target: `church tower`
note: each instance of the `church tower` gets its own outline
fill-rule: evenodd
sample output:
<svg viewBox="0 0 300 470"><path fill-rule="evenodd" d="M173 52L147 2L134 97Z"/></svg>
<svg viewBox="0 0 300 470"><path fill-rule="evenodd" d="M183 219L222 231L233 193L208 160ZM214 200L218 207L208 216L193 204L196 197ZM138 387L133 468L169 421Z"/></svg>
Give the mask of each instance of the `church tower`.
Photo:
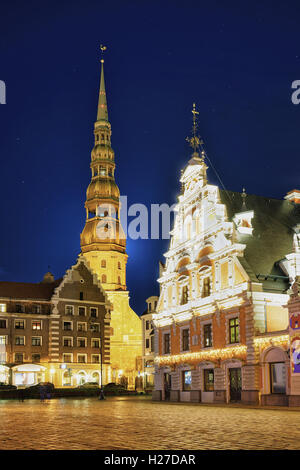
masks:
<svg viewBox="0 0 300 470"><path fill-rule="evenodd" d="M104 60L101 58L101 74L97 116L94 126L94 133L95 143L91 153L91 181L87 189L85 206L86 212L86 219L85 226L81 234L81 251L92 269L97 275L101 283L114 307L111 313L111 377L110 381L126 383L129 388L134 388L142 352L142 337L141 320L129 306L129 293L126 288L126 265L128 256L126 252L126 239L120 221L120 192L115 180L115 159L114 152L111 146L111 126L109 121L104 76Z"/></svg>

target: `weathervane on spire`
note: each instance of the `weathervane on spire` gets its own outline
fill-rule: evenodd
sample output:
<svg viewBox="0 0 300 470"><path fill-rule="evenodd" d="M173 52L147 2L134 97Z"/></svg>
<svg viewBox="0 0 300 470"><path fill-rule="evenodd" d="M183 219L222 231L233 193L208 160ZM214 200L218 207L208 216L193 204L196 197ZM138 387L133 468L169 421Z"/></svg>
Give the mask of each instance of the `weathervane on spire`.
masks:
<svg viewBox="0 0 300 470"><path fill-rule="evenodd" d="M100 46L101 54L101 63L104 63L103 55L105 50L107 49L107 47L101 44Z"/></svg>
<svg viewBox="0 0 300 470"><path fill-rule="evenodd" d="M200 146L201 149L201 158L204 159L205 153L202 146L203 142L201 138L197 133L197 116L200 113L196 110L196 106L194 102L193 104L193 108L191 112L192 112L193 116L193 120L192 137L187 137L186 139L194 150L194 154L198 154L198 150Z"/></svg>

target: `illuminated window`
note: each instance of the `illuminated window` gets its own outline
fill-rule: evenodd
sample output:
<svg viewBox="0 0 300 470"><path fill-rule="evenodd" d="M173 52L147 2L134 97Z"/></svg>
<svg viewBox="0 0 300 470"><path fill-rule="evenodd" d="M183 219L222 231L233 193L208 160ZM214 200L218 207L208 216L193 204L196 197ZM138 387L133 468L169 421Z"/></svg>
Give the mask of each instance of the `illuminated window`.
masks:
<svg viewBox="0 0 300 470"><path fill-rule="evenodd" d="M187 328L182 330L182 351L188 351L189 349L189 329Z"/></svg>
<svg viewBox="0 0 300 470"><path fill-rule="evenodd" d="M0 345L6 345L7 343L7 336L0 336Z"/></svg>
<svg viewBox="0 0 300 470"><path fill-rule="evenodd" d="M229 320L229 341L231 344L234 343L238 343L239 341L239 318L237 317Z"/></svg>
<svg viewBox="0 0 300 470"><path fill-rule="evenodd" d="M211 347L212 345L212 325L210 324L206 324L208 325L204 325L203 331L204 335L204 347Z"/></svg>
<svg viewBox="0 0 300 470"><path fill-rule="evenodd" d="M204 369L204 391L208 392L209 391L213 391L214 389L214 369Z"/></svg>
<svg viewBox="0 0 300 470"><path fill-rule="evenodd" d="M41 321L37 320L33 321L32 322L32 329L35 330L41 330Z"/></svg>
<svg viewBox="0 0 300 470"><path fill-rule="evenodd" d="M191 371L189 370L187 371L183 371L182 373L183 381L182 379L183 385L183 391L187 391L191 390L192 378Z"/></svg>
<svg viewBox="0 0 300 470"><path fill-rule="evenodd" d="M40 337L32 337L32 346L41 346L42 344L42 338Z"/></svg>
<svg viewBox="0 0 300 470"><path fill-rule="evenodd" d="M104 167L100 167L100 174L101 176L105 176L106 174L106 168Z"/></svg>
<svg viewBox="0 0 300 470"><path fill-rule="evenodd" d="M6 304L0 304L0 312L1 312L5 313L6 311Z"/></svg>
<svg viewBox="0 0 300 470"><path fill-rule="evenodd" d="M101 280L102 278L102 283L106 283L107 282L107 278L105 274L103 274Z"/></svg>

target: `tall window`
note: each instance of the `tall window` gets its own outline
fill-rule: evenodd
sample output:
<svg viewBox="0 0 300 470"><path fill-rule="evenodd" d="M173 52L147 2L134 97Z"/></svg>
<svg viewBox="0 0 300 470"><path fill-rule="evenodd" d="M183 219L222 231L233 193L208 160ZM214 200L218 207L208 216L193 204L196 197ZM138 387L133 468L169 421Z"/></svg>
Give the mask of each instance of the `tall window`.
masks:
<svg viewBox="0 0 300 470"><path fill-rule="evenodd" d="M101 266L102 268L106 268L106 260L101 260Z"/></svg>
<svg viewBox="0 0 300 470"><path fill-rule="evenodd" d="M91 307L90 310L90 316L94 318L98 317L97 316L97 308Z"/></svg>
<svg viewBox="0 0 300 470"><path fill-rule="evenodd" d="M0 322L0 328L4 328L5 330L6 326L6 320L1 319Z"/></svg>
<svg viewBox="0 0 300 470"><path fill-rule="evenodd" d="M5 313L6 311L6 304L0 304L0 312L1 312Z"/></svg>
<svg viewBox="0 0 300 470"><path fill-rule="evenodd" d="M284 394L286 393L286 368L285 363L271 363L270 365L271 381L271 393Z"/></svg>
<svg viewBox="0 0 300 470"><path fill-rule="evenodd" d="M214 389L214 369L204 369L204 391L213 391Z"/></svg>
<svg viewBox="0 0 300 470"><path fill-rule="evenodd" d="M231 344L234 343L238 343L239 341L239 318L237 317L229 320L229 340Z"/></svg>
<svg viewBox="0 0 300 470"><path fill-rule="evenodd" d="M188 351L189 349L189 329L187 328L182 330L182 351Z"/></svg>
<svg viewBox="0 0 300 470"><path fill-rule="evenodd" d="M182 305L187 303L188 301L188 286L186 285L187 286L183 286L182 288L181 303Z"/></svg>
<svg viewBox="0 0 300 470"><path fill-rule="evenodd" d="M210 324L206 324L208 325L204 325L204 330L203 328L204 336L204 347L211 347L212 345L212 325Z"/></svg>
<svg viewBox="0 0 300 470"><path fill-rule="evenodd" d="M107 278L105 274L103 274L101 280L102 278L102 283L106 283L107 282Z"/></svg>
<svg viewBox="0 0 300 470"><path fill-rule="evenodd" d="M169 354L170 352L170 333L165 333L164 336L164 354Z"/></svg>
<svg viewBox="0 0 300 470"><path fill-rule="evenodd" d="M202 298L206 297L210 296L210 277L206 277L203 280Z"/></svg>
<svg viewBox="0 0 300 470"><path fill-rule="evenodd" d="M7 343L7 336L0 336L0 345L6 345Z"/></svg>

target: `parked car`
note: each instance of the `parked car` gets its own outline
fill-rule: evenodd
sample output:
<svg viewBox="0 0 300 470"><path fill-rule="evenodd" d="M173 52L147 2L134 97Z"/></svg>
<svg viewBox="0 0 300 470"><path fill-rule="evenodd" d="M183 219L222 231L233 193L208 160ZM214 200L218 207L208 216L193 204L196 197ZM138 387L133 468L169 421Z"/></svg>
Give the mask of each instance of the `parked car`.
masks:
<svg viewBox="0 0 300 470"><path fill-rule="evenodd" d="M109 383L104 386L104 391L119 391L126 390L126 389L122 384L118 384L111 382L113 383Z"/></svg>
<svg viewBox="0 0 300 470"><path fill-rule="evenodd" d="M77 387L78 388L99 388L99 384L96 382L85 382L85 383Z"/></svg>
<svg viewBox="0 0 300 470"><path fill-rule="evenodd" d="M0 390L13 390L18 388L15 385L7 384L3 382L0 382Z"/></svg>

